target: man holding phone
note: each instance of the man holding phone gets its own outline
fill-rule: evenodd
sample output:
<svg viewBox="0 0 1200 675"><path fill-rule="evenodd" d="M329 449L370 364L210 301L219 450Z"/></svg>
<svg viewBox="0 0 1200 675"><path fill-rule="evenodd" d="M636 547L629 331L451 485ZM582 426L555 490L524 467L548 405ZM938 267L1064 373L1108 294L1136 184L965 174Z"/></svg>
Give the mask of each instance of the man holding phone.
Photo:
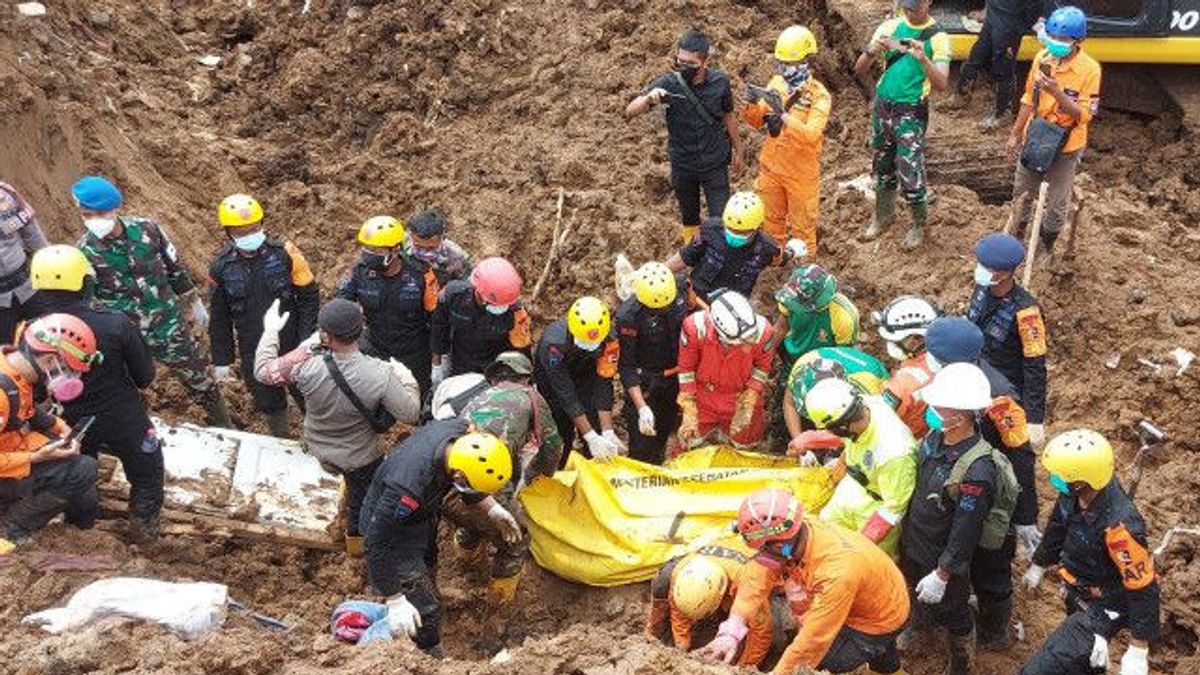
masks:
<svg viewBox="0 0 1200 675"><path fill-rule="evenodd" d="M914 249L922 242L927 218L927 192L925 170L925 139L928 122L928 96L932 90L943 91L949 84L950 42L946 33L940 30L929 12L931 0L898 0L903 15L886 20L877 28L869 45L856 61L855 74L864 83L875 60L884 59L884 70L876 85L872 117L873 172L876 179L875 215L872 223L860 238L865 241L875 240L894 221L897 192L901 189L910 207L912 220L904 242L905 249Z"/></svg>

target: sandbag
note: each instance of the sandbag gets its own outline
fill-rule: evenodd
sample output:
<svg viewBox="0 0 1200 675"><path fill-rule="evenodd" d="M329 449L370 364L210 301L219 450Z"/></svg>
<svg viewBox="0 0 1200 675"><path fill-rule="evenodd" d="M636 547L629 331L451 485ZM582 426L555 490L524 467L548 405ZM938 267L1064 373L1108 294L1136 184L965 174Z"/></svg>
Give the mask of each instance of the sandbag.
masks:
<svg viewBox="0 0 1200 675"><path fill-rule="evenodd" d="M621 457L607 463L595 462L573 452L565 468L550 478L536 479L518 495L528 518L532 554L539 565L563 578L595 586L612 586L648 580L670 559L726 536L742 500L752 492L769 486L790 488L810 512L815 513L828 501L834 486L830 470L823 467L799 467L793 459L734 450L726 447L705 447L683 454L664 468Z"/></svg>

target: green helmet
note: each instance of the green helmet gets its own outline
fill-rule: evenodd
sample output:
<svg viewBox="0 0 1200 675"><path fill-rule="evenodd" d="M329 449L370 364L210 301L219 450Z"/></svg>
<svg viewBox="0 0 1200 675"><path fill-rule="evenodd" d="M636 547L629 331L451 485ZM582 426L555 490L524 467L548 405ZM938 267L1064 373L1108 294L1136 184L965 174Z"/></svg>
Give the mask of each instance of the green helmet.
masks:
<svg viewBox="0 0 1200 675"><path fill-rule="evenodd" d="M789 385L798 411L805 416L804 399L807 394L817 382L830 378L846 379L846 373L844 365L836 360L818 357L806 363L799 363L790 378Z"/></svg>
<svg viewBox="0 0 1200 675"><path fill-rule="evenodd" d="M821 310L827 307L836 295L838 288L836 279L823 268L815 264L806 264L795 269L784 286L775 295L776 300L783 305L796 305L811 311Z"/></svg>

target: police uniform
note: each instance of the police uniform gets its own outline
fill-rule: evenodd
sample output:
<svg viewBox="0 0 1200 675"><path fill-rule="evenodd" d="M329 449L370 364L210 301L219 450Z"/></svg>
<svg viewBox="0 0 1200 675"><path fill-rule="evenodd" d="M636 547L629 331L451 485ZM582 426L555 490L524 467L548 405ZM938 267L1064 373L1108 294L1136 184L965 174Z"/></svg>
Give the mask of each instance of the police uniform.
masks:
<svg viewBox="0 0 1200 675"><path fill-rule="evenodd" d="M362 343L364 353L386 360L394 359L404 364L413 374L419 384L422 399L431 388L431 358L430 341L432 312L436 308L438 287L435 275L429 266L403 253L400 269L395 275L388 276L360 261L343 278L336 291L335 296L358 303L362 307L366 328Z"/></svg>
<svg viewBox="0 0 1200 675"><path fill-rule="evenodd" d="M255 409L267 413L287 410L284 389L260 384L254 377L254 356L263 328L263 314L277 298L281 301L279 312L292 314L280 333L280 351L285 354L316 331L319 299L319 290L306 260L293 244L268 237L259 249L250 254L240 251L231 243L225 246L210 266L210 279L213 286L209 331L214 365L230 365L235 357L235 333L243 379L252 395Z"/></svg>
<svg viewBox="0 0 1200 675"><path fill-rule="evenodd" d="M1015 284L1004 297L995 297L988 286L976 286L970 300L967 317L981 329L984 335L983 358L1003 374L1018 389L1029 424L1043 424L1045 416L1047 378L1046 364L1047 344L1046 327L1040 305L1027 290ZM1016 239L1005 235L991 235L981 240L974 251L980 264L992 270L1015 270L1024 256L1024 249Z"/></svg>
<svg viewBox="0 0 1200 675"><path fill-rule="evenodd" d="M501 315L490 314L477 298L474 288L468 280L451 281L441 292L432 317L431 352L435 355L449 355L451 362L450 376L473 372L479 373L502 352L511 350L528 351L531 344L530 317L519 301Z"/></svg>
<svg viewBox="0 0 1200 675"><path fill-rule="evenodd" d="M534 358L534 379L539 391L545 397L553 412L554 419L566 448L571 448L576 436L574 417L586 415L594 429L599 430L598 412L611 412L614 399L612 380L617 373L618 353L619 347L611 332L604 339L600 347L592 352L576 347L565 318L560 318L545 329L539 341Z"/></svg>
<svg viewBox="0 0 1200 675"><path fill-rule="evenodd" d="M617 308L616 321L620 350L618 368L622 385L627 390L635 386L640 388L646 403L654 413L656 435L652 437L641 434L638 427L638 410L628 402L622 409L629 436L630 458L659 465L663 462L668 438L679 427L680 415L677 401L679 386L676 368L682 325L688 314L686 293L678 293L673 303L661 309L653 309L644 305L635 297L628 298ZM678 288L686 288L686 281L677 279Z"/></svg>
<svg viewBox="0 0 1200 675"><path fill-rule="evenodd" d="M695 293L704 300L715 290L723 288L751 297L758 278L767 266L778 264L781 254L779 246L766 234L759 229L745 245L736 248L728 245L722 220L718 218L709 218L704 221L697 236L679 251L680 257L692 270L690 280Z"/></svg>
<svg viewBox="0 0 1200 675"><path fill-rule="evenodd" d="M1160 593L1152 557L1147 547L1145 521L1115 477L1095 497L1085 510L1072 495L1060 495L1053 507L1043 540L1033 555L1033 563L1040 566L1060 565L1059 573L1066 590L1067 617L1023 667L1021 675L1048 675L1062 673L1090 672L1088 664L1095 634L1107 640L1126 627L1135 639L1153 641L1159 633Z"/></svg>
<svg viewBox="0 0 1200 675"><path fill-rule="evenodd" d="M424 651L434 651L440 645L440 623L442 608L433 578L438 556L437 535L444 500L453 487L452 480L445 467L445 457L449 445L468 432L469 422L459 419L432 422L419 428L390 453L376 472L363 503L360 524L366 556L368 581L373 592L387 597L402 593L420 614L422 623L414 638L415 644ZM472 493L461 496L464 502L473 505L484 500L487 495Z"/></svg>

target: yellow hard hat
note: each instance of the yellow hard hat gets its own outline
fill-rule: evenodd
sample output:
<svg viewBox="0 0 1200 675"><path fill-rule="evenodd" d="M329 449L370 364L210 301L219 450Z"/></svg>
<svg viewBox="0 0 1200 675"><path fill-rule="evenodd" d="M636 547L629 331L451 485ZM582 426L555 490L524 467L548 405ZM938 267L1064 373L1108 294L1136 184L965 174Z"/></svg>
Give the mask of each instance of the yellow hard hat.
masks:
<svg viewBox="0 0 1200 675"><path fill-rule="evenodd" d="M80 291L83 287L85 276L94 275L94 270L84 254L77 248L67 245L51 245L38 250L33 256L30 266L30 276L33 289L40 290Z"/></svg>
<svg viewBox="0 0 1200 675"><path fill-rule="evenodd" d="M500 438L489 433L473 432L459 437L448 449L446 463L447 467L452 470L461 471L472 489L480 493L491 494L500 490L508 483L512 476L513 467L511 455L507 446Z"/></svg>
<svg viewBox="0 0 1200 675"><path fill-rule="evenodd" d="M576 300L569 308L567 318L569 333L581 341L593 343L599 342L606 338L609 333L611 322L609 309L603 301L595 297L589 296L583 296Z"/></svg>
<svg viewBox="0 0 1200 675"><path fill-rule="evenodd" d="M701 556L693 556L680 564L674 575L671 587L671 599L682 614L693 621L699 621L711 615L719 606L727 591L729 580L723 568L712 560Z"/></svg>
<svg viewBox="0 0 1200 675"><path fill-rule="evenodd" d="M804 408L801 412L811 420L817 429L827 429L849 421L856 417L864 404L861 392L845 380L836 378L826 378L816 382L804 397Z"/></svg>
<svg viewBox="0 0 1200 675"><path fill-rule="evenodd" d="M1111 481L1114 474L1114 454L1112 446L1102 434L1089 429L1076 429L1059 434L1048 442L1042 452L1042 462L1047 471L1067 484L1075 482L1084 482L1097 491L1103 488Z"/></svg>
<svg viewBox="0 0 1200 675"><path fill-rule="evenodd" d="M404 242L407 236L404 223L396 218L389 216L374 216L365 221L358 231L357 240L360 244L385 248L392 248Z"/></svg>
<svg viewBox="0 0 1200 675"><path fill-rule="evenodd" d="M638 301L649 308L656 309L666 307L676 300L678 289L674 275L666 265L660 262L647 262L640 267L635 274L633 281L633 288Z"/></svg>
<svg viewBox="0 0 1200 675"><path fill-rule="evenodd" d="M801 61L818 52L817 42L815 36L808 28L798 25L792 25L785 29L779 36L776 42L774 55L777 60L784 62L796 62Z"/></svg>
<svg viewBox="0 0 1200 675"><path fill-rule="evenodd" d="M263 210L258 201L249 195L241 194L236 194L226 197L220 204L218 210L218 218L221 225L225 227L241 227L255 224L261 221L264 216Z"/></svg>
<svg viewBox="0 0 1200 675"><path fill-rule="evenodd" d="M761 199L756 193L748 191L741 191L733 194L728 201L723 212L723 223L728 229L739 232L753 231L760 228L765 219L765 206Z"/></svg>

